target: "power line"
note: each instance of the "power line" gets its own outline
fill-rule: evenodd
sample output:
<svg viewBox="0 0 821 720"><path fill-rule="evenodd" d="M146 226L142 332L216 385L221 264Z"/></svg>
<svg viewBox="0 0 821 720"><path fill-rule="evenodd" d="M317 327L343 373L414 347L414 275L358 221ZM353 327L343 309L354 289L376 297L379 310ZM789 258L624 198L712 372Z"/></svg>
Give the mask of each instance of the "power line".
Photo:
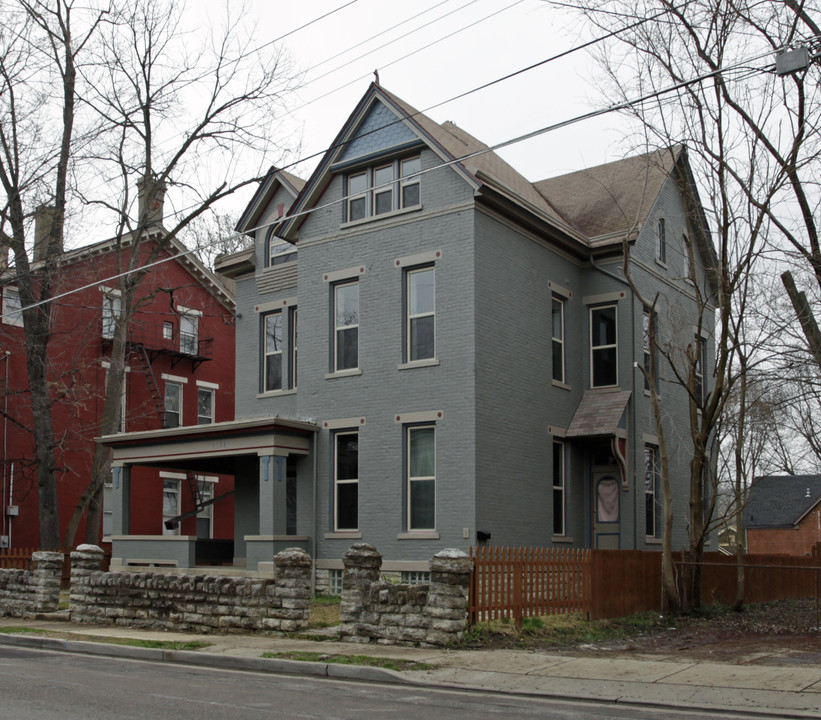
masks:
<svg viewBox="0 0 821 720"><path fill-rule="evenodd" d="M408 178L420 177L433 171L461 163L489 152L493 152L593 118L632 107L699 83L716 76L734 71L772 54L768 51L726 68L720 68L687 80L681 81L665 88L651 92L631 100L627 100L555 123L540 128L450 160L441 162L436 165L414 174ZM52 302L68 296L170 261L195 253L197 249L189 249L184 252L129 270L54 296L48 300L40 301L14 312L14 314ZM361 193L355 193L293 214L289 214L270 222L259 225L246 231L251 232L305 216L311 213L337 205ZM755 73L769 72L773 66L773 62L762 68L745 68L745 76ZM370 191L393 184L391 182ZM5 318L8 314L3 314L0 319ZM216 245L218 240L211 244Z"/></svg>
<svg viewBox="0 0 821 720"><path fill-rule="evenodd" d="M585 49L648 22L655 20L670 11L665 10L624 27L593 39L577 46L553 55L538 62L441 101L410 115L405 115L379 128L361 133L360 138L382 130L386 127L401 123L405 120L426 113L449 103L510 79L514 77ZM345 143L340 143L321 150L279 168L281 170L287 170L315 158L323 156L328 152L339 147ZM197 204L181 209L180 213L196 208ZM18 274L18 278L23 276Z"/></svg>

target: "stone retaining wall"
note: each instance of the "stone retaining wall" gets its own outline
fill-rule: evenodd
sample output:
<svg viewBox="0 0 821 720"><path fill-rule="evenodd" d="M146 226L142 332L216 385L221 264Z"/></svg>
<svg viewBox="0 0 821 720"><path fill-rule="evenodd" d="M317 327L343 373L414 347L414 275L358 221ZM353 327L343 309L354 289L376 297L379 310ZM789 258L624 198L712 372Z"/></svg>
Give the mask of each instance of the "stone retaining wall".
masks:
<svg viewBox="0 0 821 720"><path fill-rule="evenodd" d="M443 646L457 642L462 639L468 620L467 606L472 559L460 550L448 549L436 554L430 562L431 584L410 585L379 581L382 557L374 547L365 543L359 543L350 548L343 557L344 570L341 615L340 639L351 642L430 646Z"/></svg>
<svg viewBox="0 0 821 720"><path fill-rule="evenodd" d="M277 579L179 575L162 573L101 572L103 552L98 546L82 545L71 556L70 619L74 622L105 624L111 623L133 627L205 633L209 632L256 631L289 632L302 631L308 628L311 592L311 559L302 549L288 548L273 558L277 568Z"/></svg>
<svg viewBox="0 0 821 720"><path fill-rule="evenodd" d="M0 570L0 616L24 617L38 613L57 611L59 606L63 554L55 552L37 552L32 555L32 570L6 569Z"/></svg>

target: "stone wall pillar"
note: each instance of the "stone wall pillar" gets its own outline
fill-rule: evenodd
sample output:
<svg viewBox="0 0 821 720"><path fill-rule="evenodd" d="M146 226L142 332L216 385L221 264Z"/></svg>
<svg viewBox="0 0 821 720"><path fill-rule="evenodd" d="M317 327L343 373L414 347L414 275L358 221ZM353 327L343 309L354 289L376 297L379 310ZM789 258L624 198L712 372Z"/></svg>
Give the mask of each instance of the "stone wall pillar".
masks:
<svg viewBox="0 0 821 720"><path fill-rule="evenodd" d="M375 624L375 619L364 617L371 584L379 581L382 560L382 556L373 545L365 543L357 543L347 550L343 557L343 587L340 608L340 638L355 641L361 637L363 642L368 642L368 638L359 631L360 624Z"/></svg>
<svg viewBox="0 0 821 720"><path fill-rule="evenodd" d="M305 630L309 627L310 606L312 591L311 574L312 560L309 554L300 548L287 548L273 557L277 569L276 584L276 593L281 600L282 608L290 612L291 618L283 618L279 624L279 629L284 632Z"/></svg>
<svg viewBox="0 0 821 720"><path fill-rule="evenodd" d="M32 560L33 603L31 608L31 612L53 612L58 610L60 596L62 569L64 557L63 553L42 551L33 553Z"/></svg>
<svg viewBox="0 0 821 720"><path fill-rule="evenodd" d="M469 597L470 576L473 568L473 560L459 549L445 549L436 554L430 562L431 580L429 587L428 602L425 612L431 619L431 625L426 638L426 643L434 645L445 645L462 639L468 620L468 610L467 605Z"/></svg>
<svg viewBox="0 0 821 720"><path fill-rule="evenodd" d="M85 621L88 607L94 606L94 598L90 596L88 589L90 576L101 571L104 558L104 551L96 545L82 544L71 553L70 616L71 620Z"/></svg>

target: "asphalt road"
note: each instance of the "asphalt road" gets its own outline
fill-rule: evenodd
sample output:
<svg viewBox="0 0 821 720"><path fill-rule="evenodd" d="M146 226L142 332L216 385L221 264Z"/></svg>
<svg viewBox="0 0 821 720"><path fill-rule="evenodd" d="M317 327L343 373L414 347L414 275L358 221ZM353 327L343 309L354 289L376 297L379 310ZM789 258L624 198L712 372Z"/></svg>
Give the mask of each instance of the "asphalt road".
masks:
<svg viewBox="0 0 821 720"><path fill-rule="evenodd" d="M339 720L371 720L409 718L416 720L465 720L479 718L545 718L551 720L601 720L605 718L640 720L690 720L703 717L703 712L697 714L656 708L560 701L420 687L396 686L210 669L0 646L0 720L240 720L271 718ZM745 717L740 715L716 715L727 719Z"/></svg>

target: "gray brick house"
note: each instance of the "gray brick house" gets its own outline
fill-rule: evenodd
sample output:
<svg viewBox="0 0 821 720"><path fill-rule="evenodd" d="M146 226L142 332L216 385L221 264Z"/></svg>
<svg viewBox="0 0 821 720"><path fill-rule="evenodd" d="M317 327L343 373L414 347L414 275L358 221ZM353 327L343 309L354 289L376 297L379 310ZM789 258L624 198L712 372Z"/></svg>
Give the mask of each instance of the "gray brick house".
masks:
<svg viewBox="0 0 821 720"><path fill-rule="evenodd" d="M236 282L237 324L236 421L213 425L199 439L168 433L145 438L139 461L161 455L194 469L203 461L234 464L236 496L235 563L255 569L283 547L302 544L315 558L320 585L340 579L342 553L354 542L372 542L384 556L383 570L413 574L427 570L427 560L442 547L466 548L475 543L621 548L659 547L661 536L655 426L643 375L645 311L624 278L622 239L631 241L631 273L644 295L655 298L660 344L684 343L698 331L709 339L701 372L701 392L709 391L711 313L699 331L695 287L708 284L713 253L683 148L663 150L536 183L529 182L487 147L452 123L437 124L376 84L370 86L307 182L273 168L241 218L237 229L256 238L254 249L219 259L217 271ZM689 426L687 394L661 368L660 391L668 431L674 499L683 514L687 502ZM114 451L117 466L136 461L125 445ZM676 543L684 543L684 525L675 528Z"/></svg>

